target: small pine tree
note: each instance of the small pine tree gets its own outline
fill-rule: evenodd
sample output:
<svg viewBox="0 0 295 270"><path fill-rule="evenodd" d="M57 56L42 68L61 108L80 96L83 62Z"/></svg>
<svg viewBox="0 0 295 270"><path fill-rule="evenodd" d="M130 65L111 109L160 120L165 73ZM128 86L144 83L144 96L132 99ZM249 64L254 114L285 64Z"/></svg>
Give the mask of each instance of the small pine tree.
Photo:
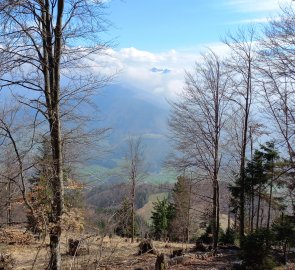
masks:
<svg viewBox="0 0 295 270"><path fill-rule="evenodd" d="M275 238L275 242L281 246L283 251L283 263L287 263L287 253L288 247L294 247L295 245L295 218L291 216L286 216L282 215L280 218L275 221L272 225L272 230L274 234Z"/></svg>
<svg viewBox="0 0 295 270"><path fill-rule="evenodd" d="M121 204L121 205L116 215L117 224L115 228L115 233L120 236L123 237L131 237L132 235L132 220L131 205L129 200L125 198Z"/></svg>
<svg viewBox="0 0 295 270"><path fill-rule="evenodd" d="M241 243L241 258L243 261L243 265L245 269L254 270L271 270L276 266L271 255L271 245L273 238L273 236L269 230L265 229L259 229L255 231L255 232L244 237Z"/></svg>
<svg viewBox="0 0 295 270"><path fill-rule="evenodd" d="M225 232L221 231L220 230L220 235L219 242L226 245L231 245L235 244L235 241L237 237L235 230L231 228L227 228Z"/></svg>
<svg viewBox="0 0 295 270"><path fill-rule="evenodd" d="M166 239L169 235L170 230L171 232L171 221L174 216L175 212L175 210L174 206L170 203L169 203L167 198L164 198L161 202L158 198L157 202L154 202L154 209L152 212L152 217L151 215L152 223L152 233L157 240L158 238L158 240L162 238Z"/></svg>
<svg viewBox="0 0 295 270"><path fill-rule="evenodd" d="M190 223L189 221L190 217L190 183L189 179L184 176L179 176L176 182L172 191L172 196L173 204L175 211L175 216L171 222L171 235L174 241L187 241L190 239L186 239L190 236L188 235L189 229Z"/></svg>

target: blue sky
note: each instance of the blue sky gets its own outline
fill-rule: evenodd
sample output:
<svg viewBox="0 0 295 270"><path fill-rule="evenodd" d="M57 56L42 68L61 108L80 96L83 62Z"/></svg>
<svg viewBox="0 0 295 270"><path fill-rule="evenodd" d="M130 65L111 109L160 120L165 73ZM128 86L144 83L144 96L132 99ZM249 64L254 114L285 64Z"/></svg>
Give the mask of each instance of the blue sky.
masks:
<svg viewBox="0 0 295 270"><path fill-rule="evenodd" d="M104 66L104 72L118 73L114 82L148 92L162 99L173 97L183 89L184 83L185 71L192 71L195 63L202 52L208 47L221 55L226 53L226 47L220 40L229 31L234 32L239 27L246 27L250 24L261 23L266 23L269 18L275 18L280 10L279 6L291 2L291 0L246 0L105 0L108 4L107 17L113 25L107 34L107 39L113 39L117 46L110 48L106 57L99 57L98 63Z"/></svg>
<svg viewBox="0 0 295 270"><path fill-rule="evenodd" d="M234 30L237 26L252 22L259 21L271 16L275 16L279 6L277 0L171 0L112 0L109 4L110 20L116 28L113 27L110 34L117 37L118 48L133 47L138 49L156 52L172 49L187 50L200 44L204 44L216 42L229 30Z"/></svg>

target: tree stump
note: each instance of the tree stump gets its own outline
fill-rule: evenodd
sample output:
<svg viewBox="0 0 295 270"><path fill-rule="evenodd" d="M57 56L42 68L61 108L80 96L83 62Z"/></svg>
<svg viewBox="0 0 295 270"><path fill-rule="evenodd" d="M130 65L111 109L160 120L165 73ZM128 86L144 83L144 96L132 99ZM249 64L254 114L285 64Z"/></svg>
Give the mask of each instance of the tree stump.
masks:
<svg viewBox="0 0 295 270"><path fill-rule="evenodd" d="M1 254L0 252L0 270L12 270L14 268L15 262L15 261L10 254Z"/></svg>
<svg viewBox="0 0 295 270"><path fill-rule="evenodd" d="M207 250L206 246L202 243L197 241L196 243L195 250L195 251L206 252Z"/></svg>
<svg viewBox="0 0 295 270"><path fill-rule="evenodd" d="M78 249L80 242L79 240L69 239L68 243L69 251L69 255L72 256L76 256L77 254Z"/></svg>
<svg viewBox="0 0 295 270"><path fill-rule="evenodd" d="M155 265L155 270L164 270L168 269L168 263L166 258L164 254L162 252L159 256L158 254Z"/></svg>
<svg viewBox="0 0 295 270"><path fill-rule="evenodd" d="M173 250L171 256L170 255L171 258L178 257L184 255L184 250L182 249L175 249L177 250Z"/></svg>
<svg viewBox="0 0 295 270"><path fill-rule="evenodd" d="M144 239L144 240L140 242L139 247L139 249L138 254L141 255L145 253L150 253L155 254L156 252L155 247L154 249L152 240L148 239Z"/></svg>

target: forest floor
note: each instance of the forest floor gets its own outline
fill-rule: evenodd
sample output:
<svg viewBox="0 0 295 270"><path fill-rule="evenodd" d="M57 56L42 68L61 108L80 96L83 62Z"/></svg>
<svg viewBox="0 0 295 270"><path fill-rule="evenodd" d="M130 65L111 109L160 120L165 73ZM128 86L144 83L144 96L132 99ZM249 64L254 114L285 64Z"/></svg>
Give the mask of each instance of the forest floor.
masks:
<svg viewBox="0 0 295 270"><path fill-rule="evenodd" d="M63 270L94 270L98 269L109 270L125 270L134 269L150 270L154 268L157 255L153 254L148 254L138 255L138 242L131 243L130 239L126 239L118 237L106 237L102 238L94 235L86 235L69 234L63 235L61 249L62 256ZM12 228L7 229L0 229L0 253L11 254L15 262L15 270L41 270L45 268L49 258L49 250L48 239L43 240L37 240L31 235L23 230ZM168 259L174 250L181 249L185 251L185 255L169 259L169 269L175 270L194 269L220 270L231 269L232 265L238 260L237 252L232 250L223 250L215 257L210 256L210 253L193 252L194 244L167 243L154 240L153 244L158 253L164 253ZM78 256L72 256L68 255L68 238L78 239L82 239L80 248L81 254ZM295 270L295 264L289 264L287 268L277 268L282 270L285 269Z"/></svg>

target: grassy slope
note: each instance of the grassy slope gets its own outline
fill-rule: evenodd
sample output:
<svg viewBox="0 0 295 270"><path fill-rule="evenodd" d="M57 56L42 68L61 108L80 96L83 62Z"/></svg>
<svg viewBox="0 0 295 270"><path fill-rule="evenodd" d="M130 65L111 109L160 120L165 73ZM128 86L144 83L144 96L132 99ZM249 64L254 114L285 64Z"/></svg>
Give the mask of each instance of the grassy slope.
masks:
<svg viewBox="0 0 295 270"><path fill-rule="evenodd" d="M113 169L108 168L98 165L87 165L89 166L84 166L78 169L78 173L82 176L80 176L84 181L82 182L93 182L94 185L98 185L107 181L107 179L115 175L124 178L123 173L122 175L122 170L120 167L112 168ZM163 169L158 173L153 173L149 174L144 178L144 182L154 184L175 183L177 178L177 173L173 171L169 171L165 169Z"/></svg>
<svg viewBox="0 0 295 270"><path fill-rule="evenodd" d="M175 183L178 175L178 173L174 171L170 171L166 169L162 169L159 173L155 174L150 174L146 177L145 181L149 183L156 184L171 183Z"/></svg>

